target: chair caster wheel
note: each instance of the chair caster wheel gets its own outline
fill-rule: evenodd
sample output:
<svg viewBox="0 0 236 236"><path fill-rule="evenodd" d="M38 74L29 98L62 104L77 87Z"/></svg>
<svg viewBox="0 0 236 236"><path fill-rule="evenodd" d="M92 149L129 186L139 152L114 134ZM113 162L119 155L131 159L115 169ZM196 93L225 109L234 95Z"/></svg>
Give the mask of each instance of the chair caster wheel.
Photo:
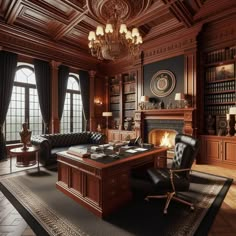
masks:
<svg viewBox="0 0 236 236"><path fill-rule="evenodd" d="M190 207L191 211L194 211L195 210L194 206L192 206Z"/></svg>
<svg viewBox="0 0 236 236"><path fill-rule="evenodd" d="M145 198L145 201L149 201L149 198Z"/></svg>
<svg viewBox="0 0 236 236"><path fill-rule="evenodd" d="M166 215L167 214L167 210L166 209L162 212Z"/></svg>

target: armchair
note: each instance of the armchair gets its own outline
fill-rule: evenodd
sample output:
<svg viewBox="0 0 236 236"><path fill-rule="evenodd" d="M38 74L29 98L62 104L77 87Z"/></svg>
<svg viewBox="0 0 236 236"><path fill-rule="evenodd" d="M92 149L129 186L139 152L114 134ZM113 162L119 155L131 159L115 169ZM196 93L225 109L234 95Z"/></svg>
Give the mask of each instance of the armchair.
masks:
<svg viewBox="0 0 236 236"><path fill-rule="evenodd" d="M155 168L151 168L147 170L149 178L154 186L153 186L157 195L146 196L145 200L148 200L152 198L167 198L166 203L164 209L164 214L167 214L168 207L172 199L188 205L190 206L191 210L194 210L194 204L183 199L179 197L177 192L181 192L188 191L190 186L190 178L189 174L193 163L195 159L199 149L199 141L190 136L182 134L177 134L175 140L175 156L174 156L171 168L161 168L159 169ZM158 195L161 191L163 195Z"/></svg>

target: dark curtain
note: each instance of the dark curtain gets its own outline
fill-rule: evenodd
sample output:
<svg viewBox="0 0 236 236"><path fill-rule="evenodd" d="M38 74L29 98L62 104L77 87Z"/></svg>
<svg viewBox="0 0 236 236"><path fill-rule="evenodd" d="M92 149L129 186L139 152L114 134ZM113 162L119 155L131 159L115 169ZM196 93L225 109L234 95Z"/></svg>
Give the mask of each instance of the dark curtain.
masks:
<svg viewBox="0 0 236 236"><path fill-rule="evenodd" d="M69 74L69 67L62 65L60 67L59 65L58 76L58 112L59 120L61 120L63 112L64 105L66 93L67 85Z"/></svg>
<svg viewBox="0 0 236 236"><path fill-rule="evenodd" d="M80 70L79 73L80 85L81 93L83 108L84 112L85 124L86 130L87 128L87 126L90 114L90 106L89 108L90 102L90 80L89 75L87 71L84 71Z"/></svg>
<svg viewBox="0 0 236 236"><path fill-rule="evenodd" d="M0 54L0 160L3 160L7 158L6 144L5 139L3 133L3 125L6 118L6 116L11 97L16 70L17 64L17 56L16 54L4 51L1 51Z"/></svg>
<svg viewBox="0 0 236 236"><path fill-rule="evenodd" d="M44 123L44 133L49 133L49 127L51 111L51 68L49 63L48 62L35 59L34 62L35 73L37 89L38 92L39 102L40 107L42 116Z"/></svg>

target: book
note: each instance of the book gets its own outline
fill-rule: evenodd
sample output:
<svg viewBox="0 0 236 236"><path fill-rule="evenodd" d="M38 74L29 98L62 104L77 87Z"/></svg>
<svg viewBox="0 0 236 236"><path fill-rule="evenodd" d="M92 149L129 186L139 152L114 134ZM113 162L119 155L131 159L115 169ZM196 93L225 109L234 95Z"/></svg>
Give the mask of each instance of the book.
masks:
<svg viewBox="0 0 236 236"><path fill-rule="evenodd" d="M82 158L86 158L90 157L90 153L87 152L87 148L74 147L70 147L67 151L67 153L74 155L75 155Z"/></svg>

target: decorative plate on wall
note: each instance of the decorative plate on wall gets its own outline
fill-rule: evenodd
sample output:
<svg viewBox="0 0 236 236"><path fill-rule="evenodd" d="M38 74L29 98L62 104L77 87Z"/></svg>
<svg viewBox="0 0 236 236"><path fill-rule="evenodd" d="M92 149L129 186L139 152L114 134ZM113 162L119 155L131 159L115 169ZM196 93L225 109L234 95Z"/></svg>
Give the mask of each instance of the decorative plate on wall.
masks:
<svg viewBox="0 0 236 236"><path fill-rule="evenodd" d="M153 94L159 97L164 97L168 95L173 91L175 87L176 81L174 74L171 71L167 70L161 70L154 74L154 75L151 80L150 85L150 89Z"/></svg>

